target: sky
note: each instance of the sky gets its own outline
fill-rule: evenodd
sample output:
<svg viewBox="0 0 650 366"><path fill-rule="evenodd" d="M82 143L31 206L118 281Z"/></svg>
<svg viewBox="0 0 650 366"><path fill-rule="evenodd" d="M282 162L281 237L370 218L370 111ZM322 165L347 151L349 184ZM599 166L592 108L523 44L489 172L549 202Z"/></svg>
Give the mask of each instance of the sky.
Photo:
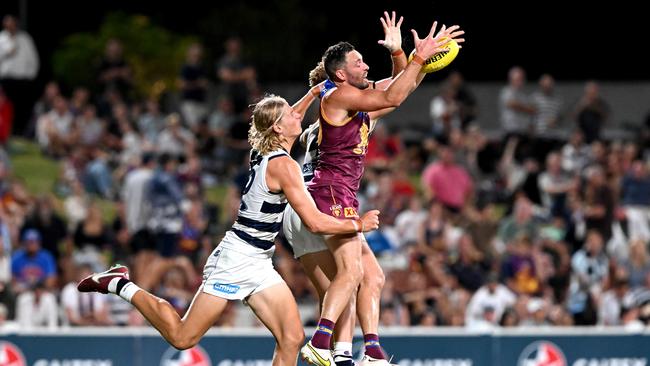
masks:
<svg viewBox="0 0 650 366"><path fill-rule="evenodd" d="M402 33L406 51L412 49L412 39L408 29L416 28L421 35L429 29L432 20L437 19L447 24L459 23L466 32L466 41L459 55L452 65L463 73L468 80L485 81L503 81L510 66L521 65L527 70L529 78L536 78L543 73L550 73L558 79L567 81L591 79L614 81L650 81L647 58L642 56L648 43L648 18L638 5L621 1L611 2L574 2L554 0L540 1L498 2L494 4L453 1L394 1L382 0L358 2L343 1L333 2L307 2L295 0L284 0L290 2L297 11L292 15L308 24L313 19L322 28L306 26L299 30L312 39L303 50L278 50L283 53L302 56L310 60L316 60L328 44L352 38L360 52L370 61L386 53L375 43L381 36L379 18L384 10L396 10L405 17ZM212 2L187 0L182 2L94 1L55 1L1 0L0 14L20 13L21 3L26 11L27 30L34 37L42 57L44 76L50 73L48 61L62 38L71 33L95 30L106 13L117 10L149 15L159 24L180 33L200 35L200 18L224 6L222 2ZM273 11L281 5L279 0L262 2L236 1L245 12L248 7L261 7L268 10L269 17L275 17ZM378 66L378 70L388 68L385 63ZM264 31L252 36L265 37ZM220 47L219 43L212 43L207 46ZM322 32L323 21L327 32ZM276 40L280 49L282 40Z"/></svg>

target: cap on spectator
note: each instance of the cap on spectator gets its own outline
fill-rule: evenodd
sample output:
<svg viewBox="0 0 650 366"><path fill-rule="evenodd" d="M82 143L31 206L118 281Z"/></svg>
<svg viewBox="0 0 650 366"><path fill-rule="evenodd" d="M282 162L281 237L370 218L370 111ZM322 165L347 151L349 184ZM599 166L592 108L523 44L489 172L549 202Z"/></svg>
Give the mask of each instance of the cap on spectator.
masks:
<svg viewBox="0 0 650 366"><path fill-rule="evenodd" d="M41 235L38 230L34 229L28 229L23 233L22 240L23 242L34 241L41 241Z"/></svg>

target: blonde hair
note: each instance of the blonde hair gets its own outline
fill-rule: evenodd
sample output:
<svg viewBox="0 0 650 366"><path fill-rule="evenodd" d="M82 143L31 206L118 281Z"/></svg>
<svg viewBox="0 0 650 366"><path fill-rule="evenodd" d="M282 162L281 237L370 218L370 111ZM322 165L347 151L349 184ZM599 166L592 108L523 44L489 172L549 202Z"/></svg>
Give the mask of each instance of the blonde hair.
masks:
<svg viewBox="0 0 650 366"><path fill-rule="evenodd" d="M323 61L320 61L313 70L310 71L309 76L309 83L310 87L312 87L327 79L327 76Z"/></svg>
<svg viewBox="0 0 650 366"><path fill-rule="evenodd" d="M269 94L262 99L254 106L251 124L248 135L248 141L250 145L262 155L264 155L274 150L281 148L281 144L284 139L274 131L272 127L276 123L280 121L283 116L284 107L287 103L285 99L277 95Z"/></svg>

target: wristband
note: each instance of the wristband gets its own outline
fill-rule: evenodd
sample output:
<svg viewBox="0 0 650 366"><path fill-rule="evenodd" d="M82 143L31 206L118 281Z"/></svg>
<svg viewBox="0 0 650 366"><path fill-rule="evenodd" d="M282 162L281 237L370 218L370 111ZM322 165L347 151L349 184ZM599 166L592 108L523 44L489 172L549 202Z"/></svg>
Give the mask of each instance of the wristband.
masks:
<svg viewBox="0 0 650 366"><path fill-rule="evenodd" d="M354 231L355 233L359 232L360 227L359 226L357 222L357 220L351 220L352 223L354 227Z"/></svg>
<svg viewBox="0 0 650 366"><path fill-rule="evenodd" d="M391 53L392 57L397 57L403 54L404 52L401 48L399 49L398 50Z"/></svg>
<svg viewBox="0 0 650 366"><path fill-rule="evenodd" d="M354 221L358 221L360 224L360 230L358 232L362 233L365 232L365 229L363 221L360 219Z"/></svg>
<svg viewBox="0 0 650 366"><path fill-rule="evenodd" d="M425 60L423 58L416 54L414 54L412 59L412 63L413 62L421 66L423 66L425 64Z"/></svg>

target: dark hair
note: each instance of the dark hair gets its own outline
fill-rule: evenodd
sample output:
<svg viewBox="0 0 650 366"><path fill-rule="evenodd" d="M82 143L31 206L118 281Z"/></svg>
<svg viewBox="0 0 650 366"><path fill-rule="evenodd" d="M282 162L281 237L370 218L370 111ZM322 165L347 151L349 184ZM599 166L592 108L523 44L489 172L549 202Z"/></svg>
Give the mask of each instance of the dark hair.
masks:
<svg viewBox="0 0 650 366"><path fill-rule="evenodd" d="M328 78L334 81L338 81L335 75L336 71L340 69L344 66L345 62L346 55L350 52L354 50L354 46L347 42L341 42L329 47L325 52L322 59L325 69Z"/></svg>

